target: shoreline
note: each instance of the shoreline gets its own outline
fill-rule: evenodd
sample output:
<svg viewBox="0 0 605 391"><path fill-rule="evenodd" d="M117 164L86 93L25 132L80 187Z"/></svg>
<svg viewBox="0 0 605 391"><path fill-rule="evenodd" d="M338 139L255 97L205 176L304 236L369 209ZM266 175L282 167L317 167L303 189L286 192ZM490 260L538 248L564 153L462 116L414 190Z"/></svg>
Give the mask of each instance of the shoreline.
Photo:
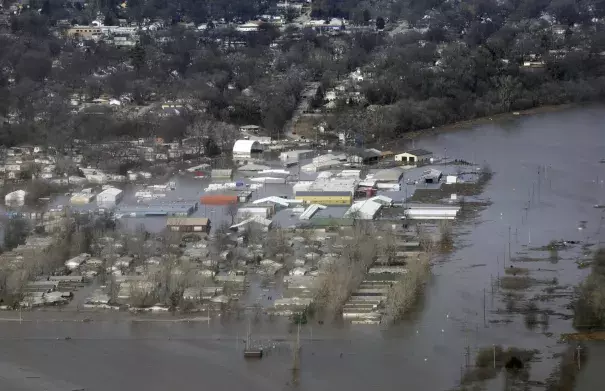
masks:
<svg viewBox="0 0 605 391"><path fill-rule="evenodd" d="M404 133L396 139L388 141L385 145L387 145L400 140L412 140L420 137L431 136L443 132L457 130L463 128L468 128L497 121L507 120L527 116L531 116L541 114L558 112L578 107L578 104L572 103L564 103L566 104L554 105L540 106L525 110L508 112L497 114L490 116L480 117L468 120L460 121L434 128L428 128Z"/></svg>

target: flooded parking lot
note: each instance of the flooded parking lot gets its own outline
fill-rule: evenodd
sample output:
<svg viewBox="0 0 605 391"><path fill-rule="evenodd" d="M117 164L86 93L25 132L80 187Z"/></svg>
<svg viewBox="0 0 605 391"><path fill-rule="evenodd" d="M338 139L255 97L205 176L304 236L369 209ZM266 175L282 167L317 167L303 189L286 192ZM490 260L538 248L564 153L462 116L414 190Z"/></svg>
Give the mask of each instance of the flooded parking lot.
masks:
<svg viewBox="0 0 605 391"><path fill-rule="evenodd" d="M537 258L543 254L531 250L558 239L596 243L604 238L600 229L602 210L593 207L605 198L599 179L605 177L600 159L605 158L605 142L601 128L605 114L600 106L528 117L434 135L416 141L416 145L438 153L446 148L448 156L472 157L477 164L488 162L495 174L482 197L492 202L474 221L461 222L457 227L456 252L438 260L421 309L408 320L387 328L358 325L335 326L314 324L305 325L301 331L302 351L300 371L291 372L292 354L289 349L271 349L266 361L246 362L241 356L241 343L247 324L244 319L214 319L210 322L133 322L120 316L91 322L52 322L31 314L25 314L26 322L0 321L0 388L13 390L68 390L195 389L203 388L283 390L295 387L302 390L373 389L447 390L459 383L467 349L473 354L481 347L497 344L538 349L542 360L533 365L532 379L546 379L556 362L549 358L559 350L557 335L571 330L571 321L564 317L569 298L564 297L541 304L559 314L550 316L548 330L527 328L522 315L505 312L502 289L492 289L493 283L518 257ZM558 252L557 259L514 263L530 270L533 279L557 279L556 286L576 285L588 271L579 269L574 260L583 256L580 245ZM295 337L285 319L270 319L266 317L253 326L254 338L262 340L293 341ZM172 198L199 197L205 182L182 177ZM165 218L144 218L147 229L163 229ZM127 224L137 224L144 219L126 219ZM541 288L535 288L524 294L538 294ZM203 206L196 213L209 216ZM218 207L213 214L225 216ZM35 321L27 321L27 316L35 316Z"/></svg>

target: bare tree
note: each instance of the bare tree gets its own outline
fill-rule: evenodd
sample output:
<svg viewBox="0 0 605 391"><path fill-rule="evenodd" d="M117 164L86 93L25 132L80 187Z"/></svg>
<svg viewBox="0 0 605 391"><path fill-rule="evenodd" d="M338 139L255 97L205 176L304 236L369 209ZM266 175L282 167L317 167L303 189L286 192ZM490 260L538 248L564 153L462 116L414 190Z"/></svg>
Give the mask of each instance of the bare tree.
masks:
<svg viewBox="0 0 605 391"><path fill-rule="evenodd" d="M235 222L238 212L238 205L234 203L230 203L227 207L227 213L231 218L231 225L235 224Z"/></svg>
<svg viewBox="0 0 605 391"><path fill-rule="evenodd" d="M391 288L387 296L387 300L385 306L385 320L392 321L399 319L412 309L421 294L430 274L430 262L427 254L424 254L416 261L408 263L408 272L401 277Z"/></svg>
<svg viewBox="0 0 605 391"><path fill-rule="evenodd" d="M440 238L440 243L441 251L446 252L451 250L453 246L453 231L451 222L448 220L440 220L438 226Z"/></svg>
<svg viewBox="0 0 605 391"><path fill-rule="evenodd" d="M322 277L314 302L318 309L324 316L332 317L339 313L346 301L352 293L359 285L363 279L368 269L375 259L378 252L379 246L374 236L366 235L364 230L354 226L351 231L352 237L341 242L344 247L340 258L334 263L330 265L327 271Z"/></svg>

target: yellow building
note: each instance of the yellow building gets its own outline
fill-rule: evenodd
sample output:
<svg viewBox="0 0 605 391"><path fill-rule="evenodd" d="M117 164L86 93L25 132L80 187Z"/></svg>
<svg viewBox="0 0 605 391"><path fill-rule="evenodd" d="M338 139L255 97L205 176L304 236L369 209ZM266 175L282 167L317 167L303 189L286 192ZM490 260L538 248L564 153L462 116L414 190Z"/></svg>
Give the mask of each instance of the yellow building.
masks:
<svg viewBox="0 0 605 391"><path fill-rule="evenodd" d="M67 36L73 38L77 38L90 39L97 38L101 37L102 33L101 29L99 27L87 26L74 26L65 32Z"/></svg>
<svg viewBox="0 0 605 391"><path fill-rule="evenodd" d="M300 200L305 203L312 204L320 204L328 206L343 206L352 204L352 193L345 191L302 191L296 193L295 198L296 200Z"/></svg>

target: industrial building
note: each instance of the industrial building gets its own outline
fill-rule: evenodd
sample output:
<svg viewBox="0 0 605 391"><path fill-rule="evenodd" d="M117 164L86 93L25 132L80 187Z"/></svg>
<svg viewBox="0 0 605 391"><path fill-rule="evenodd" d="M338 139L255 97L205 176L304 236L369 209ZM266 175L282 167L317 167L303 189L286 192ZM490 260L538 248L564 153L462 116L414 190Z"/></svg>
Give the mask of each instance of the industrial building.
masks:
<svg viewBox="0 0 605 391"><path fill-rule="evenodd" d="M231 169L213 169L211 172L211 177L214 179L231 179L233 175L233 170Z"/></svg>
<svg viewBox="0 0 605 391"><path fill-rule="evenodd" d="M116 217L152 217L157 216L180 217L186 217L194 213L198 208L198 203L194 201L171 201L173 202L158 203L154 203L146 205L126 206L120 207L116 213Z"/></svg>
<svg viewBox="0 0 605 391"><path fill-rule="evenodd" d="M347 156L343 154L336 155L332 154L327 154L316 157L312 159L312 163L302 166L301 170L305 172L316 172L336 167L342 164L347 161Z"/></svg>
<svg viewBox="0 0 605 391"><path fill-rule="evenodd" d="M348 151L347 161L350 163L365 164L372 164L376 163L380 160L382 156L380 151L373 149L369 149L353 148Z"/></svg>
<svg viewBox="0 0 605 391"><path fill-rule="evenodd" d="M383 206L383 203L377 201L373 199L367 199L369 200L354 202L344 216L344 218L349 218L363 220L373 220Z"/></svg>
<svg viewBox="0 0 605 391"><path fill-rule="evenodd" d="M422 180L426 183L435 184L435 183L439 183L443 175L441 171L434 169L431 168L423 172L422 176Z"/></svg>
<svg viewBox="0 0 605 391"><path fill-rule="evenodd" d="M243 172L257 172L270 169L270 167L266 165L256 164L250 163L245 165L238 168L238 171Z"/></svg>
<svg viewBox="0 0 605 391"><path fill-rule="evenodd" d="M98 204L116 204L122 200L123 196L123 191L119 189L111 187L112 188L108 188L97 195L96 199Z"/></svg>
<svg viewBox="0 0 605 391"><path fill-rule="evenodd" d="M295 150L289 151L281 152L279 157L282 162L287 162L292 161L297 162L301 160L307 159L311 159L315 155L316 151L312 150Z"/></svg>
<svg viewBox="0 0 605 391"><path fill-rule="evenodd" d="M267 219L271 217L274 213L275 208L270 206L254 206L252 207L243 207L238 210L237 213L238 220L245 220L253 216L261 217Z"/></svg>
<svg viewBox="0 0 605 391"><path fill-rule="evenodd" d="M173 232L203 232L208 233L210 230L210 220L207 218L198 218L192 217L180 218L176 218L168 218L166 225L169 230Z"/></svg>
<svg viewBox="0 0 605 391"><path fill-rule="evenodd" d="M91 202L95 199L95 194L90 187L89 189L84 189L80 192L73 194L71 198L70 199L71 204L80 205L87 204Z"/></svg>
<svg viewBox="0 0 605 391"><path fill-rule="evenodd" d="M305 203L313 204L332 205L350 205L353 199L353 195L347 191L301 191L296 193L295 198L297 200L299 200Z"/></svg>
<svg viewBox="0 0 605 391"><path fill-rule="evenodd" d="M239 199L237 194L205 194L200 197L200 203L204 205L215 205L219 206L221 205L238 204Z"/></svg>
<svg viewBox="0 0 605 391"><path fill-rule="evenodd" d="M365 179L371 179L377 182L392 182L399 183L403 178L404 174L404 170L399 167L390 168L379 170L372 175Z"/></svg>
<svg viewBox="0 0 605 391"><path fill-rule="evenodd" d="M359 183L359 179L355 176L336 177L331 175L331 173L325 173L325 175L320 175L315 181L309 182L300 182L294 185L293 188L295 199L307 203L315 203L323 205L350 205Z"/></svg>
<svg viewBox="0 0 605 391"><path fill-rule="evenodd" d="M441 205L424 205L426 204L412 205L407 205L405 212L405 217L409 219L420 220L452 220L456 218L460 208L459 206Z"/></svg>

